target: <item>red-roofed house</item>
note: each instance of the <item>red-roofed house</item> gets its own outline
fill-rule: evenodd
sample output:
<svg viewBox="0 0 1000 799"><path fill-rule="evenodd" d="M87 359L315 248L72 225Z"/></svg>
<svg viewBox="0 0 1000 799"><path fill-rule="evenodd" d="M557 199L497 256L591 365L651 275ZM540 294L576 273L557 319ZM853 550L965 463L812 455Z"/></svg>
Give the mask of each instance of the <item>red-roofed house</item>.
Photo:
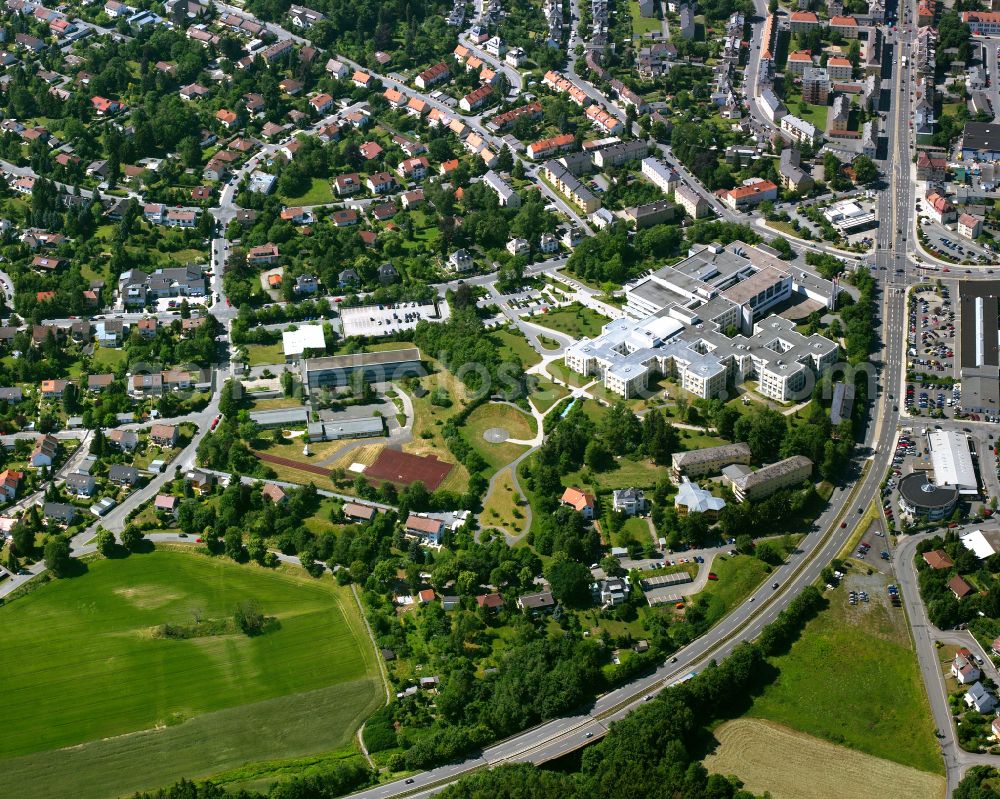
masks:
<svg viewBox="0 0 1000 799"><path fill-rule="evenodd" d="M853 67L851 63L847 58L837 56L828 58L827 69L830 78L835 81L848 80L852 77L853 71Z"/></svg>
<svg viewBox="0 0 1000 799"><path fill-rule="evenodd" d="M957 599L961 599L975 592L973 587L959 575L955 575L948 583L948 587Z"/></svg>
<svg viewBox="0 0 1000 799"><path fill-rule="evenodd" d="M361 190L363 185L361 181L358 173L348 173L350 174L341 175L334 177L334 183L335 191L338 196L349 196L354 194Z"/></svg>
<svg viewBox="0 0 1000 799"><path fill-rule="evenodd" d="M387 193L391 191L395 185L395 181L391 174L387 172L378 172L373 174L367 179L366 184L369 190L374 193L379 194Z"/></svg>
<svg viewBox="0 0 1000 799"><path fill-rule="evenodd" d="M801 76L804 72L806 68L813 66L813 59L811 51L807 50L801 50L789 54L787 60L786 71L794 75Z"/></svg>
<svg viewBox="0 0 1000 799"><path fill-rule="evenodd" d="M808 30L820 24L816 13L809 11L795 11L790 16L790 29L792 33Z"/></svg>
<svg viewBox="0 0 1000 799"><path fill-rule="evenodd" d="M405 524L405 531L408 535L412 535L435 544L439 544L444 530L444 522L440 520L417 515L411 513L408 517Z"/></svg>
<svg viewBox="0 0 1000 799"><path fill-rule="evenodd" d="M334 101L331 95L327 93L322 93L313 97L309 100L309 104L315 112L321 114L327 112L333 105Z"/></svg>
<svg viewBox="0 0 1000 799"><path fill-rule="evenodd" d="M499 593L493 593L476 596L477 606L494 612L500 610L504 605L504 601L502 597Z"/></svg>
<svg viewBox="0 0 1000 799"><path fill-rule="evenodd" d="M567 487L560 500L562 504L572 507L583 515L587 519L594 519L596 505L594 496L572 487Z"/></svg>
<svg viewBox="0 0 1000 799"><path fill-rule="evenodd" d="M931 156L925 151L920 151L917 156L916 165L916 176L918 180L933 181L943 181L946 177L948 163L947 158Z"/></svg>
<svg viewBox="0 0 1000 799"><path fill-rule="evenodd" d="M733 210L751 207L768 200L776 200L778 187L770 181L763 180L746 186L741 186L725 192L722 200Z"/></svg>
<svg viewBox="0 0 1000 799"><path fill-rule="evenodd" d="M372 88L375 83L375 78L370 74L359 70L354 73L352 77L352 82L357 86L363 88Z"/></svg>
<svg viewBox="0 0 1000 799"><path fill-rule="evenodd" d="M5 469L0 475L0 490L7 500L13 500L16 496L20 483L24 476L22 472Z"/></svg>
<svg viewBox="0 0 1000 799"><path fill-rule="evenodd" d="M122 106L118 101L112 100L99 96L95 96L91 98L92 106L100 117L116 113L121 110Z"/></svg>
<svg viewBox="0 0 1000 799"><path fill-rule="evenodd" d="M359 146L359 152L365 160L373 160L381 155L384 149L376 142L372 141L368 141Z"/></svg>
<svg viewBox="0 0 1000 799"><path fill-rule="evenodd" d="M926 200L926 211L927 215L940 224L944 224L955 221L957 217L957 213L955 207L946 197L935 191L927 195Z"/></svg>
<svg viewBox="0 0 1000 799"><path fill-rule="evenodd" d="M429 164L427 157L420 157L407 159L401 162L397 167L397 171L401 176L412 179L419 180L425 177Z"/></svg>
<svg viewBox="0 0 1000 799"><path fill-rule="evenodd" d="M227 109L221 109L215 113L216 120L222 124L227 129L232 129L236 127L238 123L238 117L236 113Z"/></svg>
<svg viewBox="0 0 1000 799"><path fill-rule="evenodd" d="M493 87L487 84L478 88L466 95L460 100L459 105L462 110L468 113L481 107L493 93Z"/></svg>
<svg viewBox="0 0 1000 799"><path fill-rule="evenodd" d="M952 560L944 550L939 549L923 553L922 557L926 564L931 568L936 570L941 569L946 569L950 568L954 565Z"/></svg>
<svg viewBox="0 0 1000 799"><path fill-rule="evenodd" d="M828 26L831 30L836 31L841 34L844 38L854 39L858 38L858 24L856 18L852 16L833 16L829 21Z"/></svg>
<svg viewBox="0 0 1000 799"><path fill-rule="evenodd" d="M418 74L413 83L420 89L425 90L443 81L447 80L450 76L450 72L447 64L443 62L439 62Z"/></svg>
<svg viewBox="0 0 1000 799"><path fill-rule="evenodd" d="M275 504L280 504L287 499L287 495L281 487L274 483L265 483L261 491L262 495L268 498Z"/></svg>

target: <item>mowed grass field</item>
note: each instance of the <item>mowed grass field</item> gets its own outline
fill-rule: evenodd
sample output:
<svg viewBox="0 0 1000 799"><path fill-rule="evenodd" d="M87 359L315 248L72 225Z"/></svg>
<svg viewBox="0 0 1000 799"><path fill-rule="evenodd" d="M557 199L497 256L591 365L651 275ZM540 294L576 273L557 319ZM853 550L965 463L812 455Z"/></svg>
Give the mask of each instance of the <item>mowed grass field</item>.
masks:
<svg viewBox="0 0 1000 799"><path fill-rule="evenodd" d="M766 719L878 757L935 774L943 773L941 754L934 735L934 726L916 659L909 638L907 622L902 610L890 607L884 590L890 579L882 576L865 577L852 571L836 590L825 592L830 605L805 625L804 630L788 652L769 661L781 672L754 700L746 715ZM869 590L871 602L850 607L845 594L849 588Z"/></svg>
<svg viewBox="0 0 1000 799"><path fill-rule="evenodd" d="M376 662L351 594L328 580L316 581L290 570L273 572L188 552L162 551L128 559L91 562L88 574L74 580L56 581L0 609L0 668L4 675L5 729L0 741L0 757L8 779L17 781L20 796L79 795L89 769L93 770L90 796L111 796L160 784L161 778L204 775L254 760L332 749L349 739L359 722L377 707L382 697ZM221 635L182 640L154 638L151 630L164 623L193 625L196 613L204 620L230 617L238 601L256 599L265 615L277 619L280 627L261 636ZM24 779L39 780L49 788L27 791ZM46 751L81 744L72 753Z"/></svg>
<svg viewBox="0 0 1000 799"><path fill-rule="evenodd" d="M737 776L749 791L761 796L766 790L775 799L883 799L888 787L892 795L912 799L940 799L944 794L945 785L942 777L839 746L776 724L755 719L737 719L721 725L714 733L721 746L704 760L704 765L712 773Z"/></svg>
<svg viewBox="0 0 1000 799"><path fill-rule="evenodd" d="M484 432L492 428L502 428L506 430L510 439L531 440L536 434L537 426L533 417L506 404L494 403L487 403L476 408L467 419L462 434L469 443L484 459L494 471L511 462L529 448L509 441L498 443L487 441L484 437Z"/></svg>

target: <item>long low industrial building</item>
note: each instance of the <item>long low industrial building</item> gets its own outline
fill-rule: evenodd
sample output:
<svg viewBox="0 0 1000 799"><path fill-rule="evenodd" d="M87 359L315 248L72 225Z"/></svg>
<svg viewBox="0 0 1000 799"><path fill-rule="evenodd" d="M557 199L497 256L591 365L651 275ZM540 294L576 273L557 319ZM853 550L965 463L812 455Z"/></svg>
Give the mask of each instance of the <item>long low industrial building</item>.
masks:
<svg viewBox="0 0 1000 799"><path fill-rule="evenodd" d="M263 429L303 427L308 423L309 414L306 408L289 408L264 411L250 411L249 418Z"/></svg>
<svg viewBox="0 0 1000 799"><path fill-rule="evenodd" d="M1000 413L1000 281L962 281L959 286L960 329L961 333L960 364L962 387L962 409L975 413Z"/></svg>
<svg viewBox="0 0 1000 799"><path fill-rule="evenodd" d="M350 384L353 379L360 379L372 383L386 383L400 380L406 377L426 375L421 363L419 349L411 347L394 350L307 359L302 362L303 382L312 389L328 386L345 386Z"/></svg>
<svg viewBox="0 0 1000 799"><path fill-rule="evenodd" d="M936 430L929 433L927 437L929 452L934 473L934 480L937 485L954 487L961 495L975 495L979 493L976 475L971 453L968 436L964 432Z"/></svg>
<svg viewBox="0 0 1000 799"><path fill-rule="evenodd" d="M371 437L378 437L384 435L384 420L380 415L355 419L317 422L309 424L307 430L310 442Z"/></svg>

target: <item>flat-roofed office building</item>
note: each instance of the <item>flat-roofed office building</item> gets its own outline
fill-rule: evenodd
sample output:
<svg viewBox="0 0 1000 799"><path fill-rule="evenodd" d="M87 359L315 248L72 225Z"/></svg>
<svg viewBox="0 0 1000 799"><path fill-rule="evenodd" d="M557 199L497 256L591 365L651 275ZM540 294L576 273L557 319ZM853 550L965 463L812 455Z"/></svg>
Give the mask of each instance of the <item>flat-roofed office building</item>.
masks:
<svg viewBox="0 0 1000 799"><path fill-rule="evenodd" d="M392 382L410 376L418 376L425 373L421 365L419 349L413 347L387 351L336 356L308 359L303 361L303 382L312 389L327 386L344 386L349 384L360 375L360 379L374 383Z"/></svg>

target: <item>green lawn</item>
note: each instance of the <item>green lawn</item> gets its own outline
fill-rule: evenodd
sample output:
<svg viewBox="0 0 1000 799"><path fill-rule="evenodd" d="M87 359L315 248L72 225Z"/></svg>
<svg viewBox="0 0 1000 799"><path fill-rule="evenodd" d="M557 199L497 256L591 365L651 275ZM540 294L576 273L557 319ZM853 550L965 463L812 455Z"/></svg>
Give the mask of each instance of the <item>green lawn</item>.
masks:
<svg viewBox="0 0 1000 799"><path fill-rule="evenodd" d="M612 545L630 548L635 545L645 548L651 541L649 527L645 518L629 517L624 523L621 529L612 535Z"/></svg>
<svg viewBox="0 0 1000 799"><path fill-rule="evenodd" d="M594 474L592 482L588 483L582 479L583 470L567 474L563 481L565 485L587 486L594 492L633 487L650 488L669 471L665 468L657 466L648 459L633 460L626 456L616 459L616 468L607 471Z"/></svg>
<svg viewBox="0 0 1000 799"><path fill-rule="evenodd" d="M92 366L96 371L109 370L114 370L127 359L127 354L124 349L104 348L96 345L92 360Z"/></svg>
<svg viewBox="0 0 1000 799"><path fill-rule="evenodd" d="M640 13L638 0L631 0L628 4L631 18L633 35L640 36L649 32L659 32L661 29L661 23L659 19L655 18L643 18Z"/></svg>
<svg viewBox="0 0 1000 799"><path fill-rule="evenodd" d="M533 376L534 384L534 388L529 397L533 405L540 411L544 413L557 402L570 393L562 386L555 383L548 379L536 376Z"/></svg>
<svg viewBox="0 0 1000 799"><path fill-rule="evenodd" d="M528 447L510 442L494 443L485 440L483 433L490 428L504 428L512 439L528 440L534 437L536 430L536 424L533 417L508 405L492 403L478 407L467 419L462 431L465 438L470 444L484 459L494 471L509 463L525 451Z"/></svg>
<svg viewBox="0 0 1000 799"><path fill-rule="evenodd" d="M825 105L811 104L805 104L806 111L800 113L799 105L793 102L791 106L793 114L814 125L818 131L824 131L826 128L829 107Z"/></svg>
<svg viewBox="0 0 1000 799"><path fill-rule="evenodd" d="M724 555L715 557L712 564L712 571L718 575L718 581L709 581L704 588L697 596L706 600L706 617L710 624L714 624L745 600L747 596L757 588L768 574L767 564L757 558L749 555L740 555L732 556Z"/></svg>
<svg viewBox="0 0 1000 799"><path fill-rule="evenodd" d="M505 358L516 356L521 362L524 369L541 362L541 357L518 330L508 328L493 331L490 335L499 341L502 348L502 354Z"/></svg>
<svg viewBox="0 0 1000 799"><path fill-rule="evenodd" d="M315 581L295 570L272 572L188 552L164 551L125 559L92 561L85 576L53 582L0 608L0 654L7 721L0 747L7 779L32 786L32 796L117 796L185 776L198 777L258 759L289 757L332 749L347 742L359 722L382 701L374 656L350 594L329 580ZM265 615L278 619L278 628L253 638L238 634L172 639L153 637L152 630L163 624L193 625L196 611L203 620L229 618L237 601L253 597Z"/></svg>
<svg viewBox="0 0 1000 799"><path fill-rule="evenodd" d="M551 376L555 377L573 387L581 387L596 380L593 376L581 375L575 372L566 366L564 359L559 359L551 362L544 367Z"/></svg>
<svg viewBox="0 0 1000 799"><path fill-rule="evenodd" d="M280 197L287 205L298 206L308 206L334 203L334 198L330 181L326 179L318 178L311 178L311 185L309 189L301 195L295 197L283 196Z"/></svg>
<svg viewBox="0 0 1000 799"><path fill-rule="evenodd" d="M771 660L780 673L755 699L748 713L893 761L934 773L942 773L942 764L921 676L910 643L904 612L890 607L880 589L869 604L848 605L845 585L825 593L831 605L808 624L788 653Z"/></svg>
<svg viewBox="0 0 1000 799"><path fill-rule="evenodd" d="M567 334L575 338L586 337L593 337L599 334L603 326L610 320L606 317L593 310L578 303L571 303L570 305L550 310L546 313L532 317L531 321L535 323Z"/></svg>
<svg viewBox="0 0 1000 799"><path fill-rule="evenodd" d="M280 341L276 343L268 345L248 345L247 350L249 357L249 364L251 367L261 365L276 365L285 363L285 357L283 349L283 345Z"/></svg>

